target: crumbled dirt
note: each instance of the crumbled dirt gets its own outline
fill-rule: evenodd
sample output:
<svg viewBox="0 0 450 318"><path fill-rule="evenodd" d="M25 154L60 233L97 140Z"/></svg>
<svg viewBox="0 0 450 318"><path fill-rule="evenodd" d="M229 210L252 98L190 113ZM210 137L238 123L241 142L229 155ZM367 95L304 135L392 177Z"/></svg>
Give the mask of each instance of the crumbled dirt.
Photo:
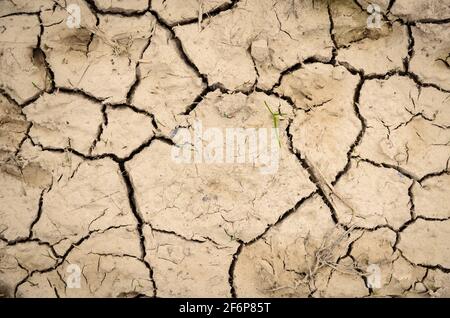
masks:
<svg viewBox="0 0 450 318"><path fill-rule="evenodd" d="M450 35L450 3L446 0L325 0L315 1L293 0L66 0L2 0L0 10L0 297L450 297ZM189 143L178 138L181 131L195 136L200 123L204 132L225 134L226 128L265 129L277 128L276 148L279 153L275 171L267 173L268 164L263 157L249 163L243 153L222 154L227 162L221 162L210 147L213 137L207 133ZM377 4L382 12L380 28L368 28L368 4ZM80 8L79 28L69 24L70 4ZM174 150L192 155L192 161L180 162L173 158ZM207 162L200 160L196 142L201 145ZM253 140L246 135L242 142L249 146ZM228 146L226 137L217 144Z"/></svg>

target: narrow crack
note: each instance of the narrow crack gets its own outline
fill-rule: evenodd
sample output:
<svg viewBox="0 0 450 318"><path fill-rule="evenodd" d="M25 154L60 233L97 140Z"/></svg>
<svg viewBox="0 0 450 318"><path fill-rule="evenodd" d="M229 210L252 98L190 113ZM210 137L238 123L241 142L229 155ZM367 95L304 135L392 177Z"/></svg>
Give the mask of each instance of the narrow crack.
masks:
<svg viewBox="0 0 450 318"><path fill-rule="evenodd" d="M183 45L181 41L176 35L173 29L170 25L166 24L160 16L156 11L150 9L149 11L156 19L158 24L165 29L171 34L171 38L175 43L180 56L185 63L195 72L197 76L201 78L203 83L207 86L208 86L208 82L207 75L201 73L198 68L195 64L189 57L185 51L183 47Z"/></svg>
<svg viewBox="0 0 450 318"><path fill-rule="evenodd" d="M96 137L93 142L88 152L89 155L92 155L92 153L95 149L97 144L101 139L104 129L107 127L108 123L108 117L106 111L106 105L102 105L101 111L102 113L102 117L103 119L98 128Z"/></svg>
<svg viewBox="0 0 450 318"><path fill-rule="evenodd" d="M16 158L19 154L19 153L22 148L22 147L26 140L28 140L31 129L33 125L31 122L27 121L27 127L25 131L24 136L19 143L13 157ZM26 119L25 114L24 116L22 111L22 114Z"/></svg>
<svg viewBox="0 0 450 318"><path fill-rule="evenodd" d="M414 220L416 217L415 210L414 195L413 190L415 183L416 182L412 182L409 188L408 189L409 202L410 214L411 220Z"/></svg>
<svg viewBox="0 0 450 318"><path fill-rule="evenodd" d="M141 114L146 116L150 119L155 130L157 130L159 129L154 115L151 113L145 110L139 108L133 105L129 104L106 104L109 108L114 109L122 109L126 108L131 110L135 112L136 113Z"/></svg>
<svg viewBox="0 0 450 318"><path fill-rule="evenodd" d="M248 54L252 62L256 76L255 82L254 82L250 91L254 91L255 89L258 85L259 78L260 76L258 68L255 60L251 52L251 44L250 44L247 50L247 54Z"/></svg>
<svg viewBox="0 0 450 318"><path fill-rule="evenodd" d="M445 24L450 23L450 18L440 19L426 18L428 19L423 19L415 20L414 23L431 24Z"/></svg>
<svg viewBox="0 0 450 318"><path fill-rule="evenodd" d="M46 151L58 153L66 153L68 152L81 158L90 161L108 158L112 159L114 161L119 162L123 161L123 160L114 154L109 154L91 155L87 155L80 152L70 147L63 148L51 147L47 147L33 140L32 137L28 136L28 140L30 141L33 146L38 147L43 151Z"/></svg>
<svg viewBox="0 0 450 318"><path fill-rule="evenodd" d="M397 0L389 0L389 3L387 9L387 13L389 13L396 1Z"/></svg>
<svg viewBox="0 0 450 318"><path fill-rule="evenodd" d="M299 42L298 41L298 40L292 37L290 33L284 29L283 29L281 20L279 18L277 11L274 9L275 16L277 20L279 27L279 31L280 31L288 36L291 40Z"/></svg>
<svg viewBox="0 0 450 318"><path fill-rule="evenodd" d="M425 181L431 178L436 177L442 176L444 175L448 175L450 174L449 167L449 161L448 159L446 167L444 170L437 172L430 173L424 176L419 180L417 181L421 184Z"/></svg>
<svg viewBox="0 0 450 318"><path fill-rule="evenodd" d="M322 179L313 166L306 157L301 155L299 151L293 146L293 136L290 131L290 127L292 123L292 119L286 127L286 131L288 138L288 145L291 152L296 156L300 163L303 168L308 172L310 181L315 184L318 193L329 208L331 212L331 216L333 220L336 224L339 224L335 208L332 202L332 199L330 193L332 193L332 189L325 190L330 187Z"/></svg>
<svg viewBox="0 0 450 318"><path fill-rule="evenodd" d="M109 158L118 163L123 163L128 161L132 159L144 149L151 145L152 142L156 140L170 145L174 145L172 140L164 136L155 135L142 144L138 147L132 151L130 155L124 158L120 158L113 153L106 153L95 155L88 155L80 152L70 147L63 148L51 147L47 147L33 140L32 137L28 136L28 140L30 141L33 146L39 147L42 151L46 151L60 153L66 153L68 152L81 158L84 160L92 161L107 158Z"/></svg>
<svg viewBox="0 0 450 318"><path fill-rule="evenodd" d="M428 270L438 270L444 273L448 274L450 273L450 269L438 264L437 265L433 265L416 263L413 262L408 258L404 255L403 251L402 251L399 249L397 249L403 258L408 261L408 262L414 266L419 267L425 268Z"/></svg>
<svg viewBox="0 0 450 318"><path fill-rule="evenodd" d="M273 91L281 85L282 80L284 77L285 76L290 74L297 70L301 69L303 65L301 62L299 62L287 68L281 72L277 82L274 84L270 90L271 91Z"/></svg>
<svg viewBox="0 0 450 318"><path fill-rule="evenodd" d="M150 264L145 258L147 253L145 243L145 237L143 233L143 227L145 223L142 216L138 210L136 202L135 193L132 183L131 177L129 175L123 162L119 162L119 168L127 189L128 194L128 198L131 210L133 214L137 221L137 229L140 239L141 255L140 259L148 269L151 282L153 286L153 293L154 297L157 297L157 288L153 273L154 273L153 269Z"/></svg>
<svg viewBox="0 0 450 318"><path fill-rule="evenodd" d="M43 206L44 194L48 191L47 189L43 189L41 192L38 203L38 210L35 217L30 225L28 239L32 239L33 235L33 228L39 221L42 215L43 210Z"/></svg>
<svg viewBox="0 0 450 318"><path fill-rule="evenodd" d="M294 110L298 109L297 108L293 100L288 96L283 95L277 92L270 90L264 90L259 88L255 88L255 91L258 92L262 92L269 96L274 96L284 101L289 104L292 108Z"/></svg>
<svg viewBox="0 0 450 318"><path fill-rule="evenodd" d="M216 8L202 14L201 16L201 20L211 19L216 16L221 14L227 11L233 10L236 7L240 0L230 0L232 1L228 3L224 3ZM196 23L198 23L200 18L196 17L194 18L186 19L178 22L170 23L161 18L164 23L168 25L170 27L181 26ZM152 10L151 6L149 11L153 11Z"/></svg>
<svg viewBox="0 0 450 318"><path fill-rule="evenodd" d="M336 60L338 46L337 43L335 36L334 25L334 21L332 16L330 3L328 3L327 8L328 13L329 17L330 27L329 31L330 35L333 45L332 52L332 56L330 62L330 63L335 64Z"/></svg>
<svg viewBox="0 0 450 318"><path fill-rule="evenodd" d="M245 246L249 246L253 244L262 238L269 230L278 225L295 212L307 201L311 199L314 195L318 194L319 190L317 190L310 193L310 194L305 197L301 198L294 206L279 216L279 217L274 223L270 224L268 224L263 232L251 240L247 242L242 242Z"/></svg>
<svg viewBox="0 0 450 318"><path fill-rule="evenodd" d="M0 18L3 18L15 16L19 16L23 15L34 16L40 13L42 11L35 11L31 12L15 12L3 15L0 15Z"/></svg>
<svg viewBox="0 0 450 318"><path fill-rule="evenodd" d="M156 228L151 224L147 222L144 222L144 224L148 225L152 231L159 233L168 234L173 235L187 242L192 242L201 244L204 243L208 242L208 239L202 240L191 238L186 237L174 231L157 228Z"/></svg>
<svg viewBox="0 0 450 318"><path fill-rule="evenodd" d="M146 50L149 48L152 42L152 38L155 31L155 26L152 27L151 33L148 39L148 41L142 50L141 54L140 55L139 60L136 64L135 69L135 79L130 88L126 96L127 105L128 104L132 104L132 100L136 89L139 85L141 81L141 77L140 64L141 64L140 60L142 60Z"/></svg>
<svg viewBox="0 0 450 318"><path fill-rule="evenodd" d="M244 246L244 242L241 242L235 253L233 255L231 263L228 272L229 276L230 294L232 298L237 298L237 295L234 282L234 274L236 265L238 258L242 251Z"/></svg>
<svg viewBox="0 0 450 318"><path fill-rule="evenodd" d="M175 145L173 141L170 139L164 136L160 136L154 135L156 136L151 137L148 141L140 145L139 147L132 151L130 155L122 160L119 160L119 162L126 162L131 160L138 154L143 150L150 146L155 140L165 143L169 145Z"/></svg>
<svg viewBox="0 0 450 318"><path fill-rule="evenodd" d="M55 82L54 77L55 79L54 73L50 66L45 52L42 48L42 38L44 31L44 25L42 20L41 13L40 12L37 16L39 21L40 27L40 33L38 37L38 41L37 48L41 54L42 54L46 71L46 81L48 76L49 76L50 82L50 87L48 90L46 89L47 92L51 92L54 88L55 86Z"/></svg>
<svg viewBox="0 0 450 318"><path fill-rule="evenodd" d="M85 0L88 4L91 10L97 14L99 13L102 14L119 15L125 17L136 17L145 15L149 8L148 7L144 9L140 10L124 11L124 9L119 9L121 8L115 9L116 8L106 9L102 9L97 6L94 1L95 0Z"/></svg>
<svg viewBox="0 0 450 318"><path fill-rule="evenodd" d="M191 104L186 107L185 111L180 114L181 115L190 115L198 105L208 94L217 90L221 90L221 93L226 94L231 93L222 86L218 84L212 84L214 85L207 86L203 89L201 93L197 96Z"/></svg>
<svg viewBox="0 0 450 318"><path fill-rule="evenodd" d="M359 7L361 11L366 11L366 9L364 9L361 3L357 0L353 0L354 4Z"/></svg>
<svg viewBox="0 0 450 318"><path fill-rule="evenodd" d="M105 98L100 98L90 93L78 88L68 87L56 86L52 92L51 93L59 92L63 92L68 94L77 95L77 94L82 96L88 99L93 102L102 104L106 104L108 105L110 104L106 103L103 102L107 99Z"/></svg>
<svg viewBox="0 0 450 318"><path fill-rule="evenodd" d="M374 161L367 158L363 158L359 156L352 155L351 158L354 159L368 163L374 166L383 168L392 169L396 170L397 172L406 177L410 179L415 181L419 181L418 177L416 176L412 173L405 169L395 165L382 162L381 163L377 162Z"/></svg>
<svg viewBox="0 0 450 318"><path fill-rule="evenodd" d="M411 24L406 24L406 25L408 37L408 53L407 57L404 58L403 62L404 66L404 70L405 72L409 72L410 68L410 64L412 57L413 59L414 51L414 47L415 41L413 36Z"/></svg>
<svg viewBox="0 0 450 318"><path fill-rule="evenodd" d="M361 128L355 140L347 152L347 162L343 169L337 173L335 178L331 183L333 186L336 185L340 178L347 173L350 168L351 156L354 150L360 143L362 139L367 128L367 123L365 118L361 114L359 108L360 97L362 88L365 82L365 78L364 78L363 74L359 74L360 79L355 89L353 100L353 104L354 112L356 116L359 120L361 124Z"/></svg>

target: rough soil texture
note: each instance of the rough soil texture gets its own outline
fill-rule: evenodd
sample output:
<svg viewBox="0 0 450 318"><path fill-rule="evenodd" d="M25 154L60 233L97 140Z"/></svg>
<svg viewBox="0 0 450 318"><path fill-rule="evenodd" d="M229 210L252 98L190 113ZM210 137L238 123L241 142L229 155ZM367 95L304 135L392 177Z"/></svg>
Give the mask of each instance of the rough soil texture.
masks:
<svg viewBox="0 0 450 318"><path fill-rule="evenodd" d="M69 0L0 0L0 297L450 297L450 2L446 0L323 0L317 1L295 0ZM262 163L177 162L171 157L172 149L187 146L175 138L182 128L194 134L198 121L205 128L273 128L275 121L265 105L282 114L278 126L279 155L278 170L272 174L261 174ZM380 28L367 28L367 5L376 3L382 11ZM69 3L80 7L80 28L70 28L67 24ZM80 268L80 289L70 286L73 264ZM206 136L200 143L209 145Z"/></svg>

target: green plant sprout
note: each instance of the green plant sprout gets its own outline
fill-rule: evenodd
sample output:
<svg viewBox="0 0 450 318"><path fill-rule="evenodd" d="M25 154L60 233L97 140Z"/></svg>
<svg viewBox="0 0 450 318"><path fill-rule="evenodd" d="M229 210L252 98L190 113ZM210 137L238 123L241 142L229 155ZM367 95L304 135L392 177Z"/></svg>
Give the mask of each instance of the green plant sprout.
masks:
<svg viewBox="0 0 450 318"><path fill-rule="evenodd" d="M278 131L279 125L279 121L283 119L283 115L279 110L278 113L274 113L268 105L266 101L264 101L264 103L267 109L268 109L272 116L273 121L273 125L276 130L276 134L280 149L281 147L281 142Z"/></svg>
<svg viewBox="0 0 450 318"><path fill-rule="evenodd" d="M39 87L36 83L32 82L32 85L40 91L41 91L42 93L43 89Z"/></svg>

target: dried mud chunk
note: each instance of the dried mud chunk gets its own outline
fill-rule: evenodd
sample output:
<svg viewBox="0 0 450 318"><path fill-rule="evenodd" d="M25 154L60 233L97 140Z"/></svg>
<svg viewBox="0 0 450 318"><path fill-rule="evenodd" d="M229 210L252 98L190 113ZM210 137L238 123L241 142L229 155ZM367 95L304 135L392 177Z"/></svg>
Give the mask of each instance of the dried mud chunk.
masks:
<svg viewBox="0 0 450 318"><path fill-rule="evenodd" d="M332 43L329 33L329 19L325 2L314 3L306 2L292 4L285 1L262 0L264 1L248 0L250 1L239 2L233 10L225 12L213 18L204 21L203 30L199 31L196 24L175 27L175 32L190 59L198 66L200 73L207 75L209 85L217 83L222 85L231 90L249 90L255 83L257 75L256 68L259 74L258 87L269 89L276 83L282 71L297 63L310 57L314 57L321 60L327 60L331 58ZM264 39L270 49L270 55L263 61L253 61L251 54L252 43Z"/></svg>
<svg viewBox="0 0 450 318"><path fill-rule="evenodd" d="M450 5L447 1L435 0L417 0L413 1L405 0L396 0L393 5L390 11L393 15L406 19L409 21L420 20L441 20L445 19L450 18Z"/></svg>
<svg viewBox="0 0 450 318"><path fill-rule="evenodd" d="M394 76L386 80L366 81L362 88L359 106L361 114L366 120L367 128L360 143L355 149L355 153L362 157L380 163L385 163L401 167L409 173L419 179L428 174L442 171L446 169L450 155L450 148L448 143L450 136L450 132L447 128L450 123L448 108L450 104L449 95L431 87L423 87L420 91L412 80L406 77Z"/></svg>
<svg viewBox="0 0 450 318"><path fill-rule="evenodd" d="M353 109L353 103L354 91L359 80L357 76L352 75L342 66L336 67L318 63L306 65L302 68L283 77L280 85L276 91L291 98L299 109L296 114L291 127L293 146L305 157L321 171L326 180L330 182L334 180L338 172L342 170L347 164L347 153L357 137L361 128L361 123Z"/></svg>
<svg viewBox="0 0 450 318"><path fill-rule="evenodd" d="M336 263L339 257L345 254L346 248L350 241L342 229L336 227L331 217L331 212L318 195L314 196L303 203L299 208L276 225L272 227L257 241L244 246L237 260L234 272L234 281L236 292L239 297L306 297L319 286L326 284L331 268L322 263L327 262L332 265ZM328 255L325 259L317 258L316 255Z"/></svg>
<svg viewBox="0 0 450 318"><path fill-rule="evenodd" d="M348 172L344 174L335 187L336 193L338 197L335 201L337 208L336 212L340 222L344 223L348 223L367 228L373 228L380 225L388 225L396 229L400 228L404 223L410 219L410 215L408 189L413 182L393 169L389 169L375 166L369 163L352 160L350 164L350 168Z"/></svg>
<svg viewBox="0 0 450 318"><path fill-rule="evenodd" d="M410 70L417 75L425 82L434 84L446 90L450 90L450 41L448 40L450 37L450 24L416 24L416 26L412 28L412 34L414 38L414 53L410 62Z"/></svg>
<svg viewBox="0 0 450 318"><path fill-rule="evenodd" d="M33 147L29 141L25 141L19 153L12 159L5 163L1 166L0 175L1 184L5 186L0 187L0 236L8 240L12 240L29 237L31 233L30 227L38 217L39 213L39 200L49 188L53 182L67 178L71 175L76 166L82 160L71 155L66 155L40 151L37 147Z"/></svg>
<svg viewBox="0 0 450 318"><path fill-rule="evenodd" d="M378 295L401 296L407 296L412 295L416 297L423 292L417 287L420 282L425 276L427 272L426 269L418 266L414 266L398 253L396 253L397 257L392 264L389 284L385 286L383 290L374 290L374 294Z"/></svg>
<svg viewBox="0 0 450 318"><path fill-rule="evenodd" d="M0 17L12 14L25 13L37 13L43 10L48 10L52 8L55 2L51 0L41 0L37 1L23 0L5 0L0 2Z"/></svg>
<svg viewBox="0 0 450 318"><path fill-rule="evenodd" d="M153 114L155 117L158 127L163 133L167 133L176 127L181 113L185 112L186 108L193 103L197 96L201 93L205 86L194 70L185 63L178 50L175 40L171 37L170 32L157 25L150 44L150 46L144 52L142 60L138 67L140 76L138 84L132 96L131 103L137 107Z"/></svg>
<svg viewBox="0 0 450 318"><path fill-rule="evenodd" d="M0 182L2 186L0 190L0 233L1 237L11 240L23 237L27 237L29 233L29 228L38 212L38 203L42 190L34 187L25 187L20 177L12 176L4 171L0 171Z"/></svg>
<svg viewBox="0 0 450 318"><path fill-rule="evenodd" d="M16 244L8 247L5 242L0 242L0 286L1 284L0 298L7 297L13 297L16 285L26 277L29 272L49 269L56 265L56 259L48 246L39 244L36 242L29 242Z"/></svg>
<svg viewBox="0 0 450 318"><path fill-rule="evenodd" d="M433 270L429 269L426 277L423 282L423 283L427 289L430 296L435 297L447 298L450 297L450 273L445 273L439 270Z"/></svg>
<svg viewBox="0 0 450 318"><path fill-rule="evenodd" d="M388 296L391 297L417 297L424 292L417 287L426 274L426 269L413 265L409 262L396 251L392 256L390 261L386 260L385 263L379 264L373 264L362 268L366 270L367 284L372 290L372 295L380 297Z"/></svg>
<svg viewBox="0 0 450 318"><path fill-rule="evenodd" d="M94 14L84 1L79 1L70 2L79 6L80 10L80 28L73 27L69 27L68 22L69 14L64 7L57 5L54 10L49 10L41 12L41 18L44 28L41 38L41 46L46 55L48 63L54 74L55 85L59 87L70 87L81 88L80 82L82 81L89 65L88 58L88 54L91 41L91 32L96 30L97 21ZM97 82L105 83L102 79Z"/></svg>
<svg viewBox="0 0 450 318"><path fill-rule="evenodd" d="M267 40L263 39L262 39L252 42L251 46L251 50L250 52L252 56L256 62L262 62L267 59L270 55L270 51L268 45Z"/></svg>
<svg viewBox="0 0 450 318"><path fill-rule="evenodd" d="M0 18L0 88L8 94L19 104L24 104L37 96L41 91L45 91L50 85L45 66L44 58L40 51L35 50L38 44L38 39L40 32L40 24L37 16L29 15L19 15Z"/></svg>
<svg viewBox="0 0 450 318"><path fill-rule="evenodd" d="M362 272L367 274L366 279L374 294L378 296L401 296L415 284L425 276L426 270L423 268L413 266L408 262L398 253L394 251L393 247L396 241L396 233L391 230L384 228L369 232L364 232L362 236L353 243L351 254L356 263L356 265Z"/></svg>
<svg viewBox="0 0 450 318"><path fill-rule="evenodd" d="M153 268L153 277L158 288L158 296L163 297L230 297L230 287L228 281L229 274L228 273L233 256L237 248L237 243L230 244L229 246L220 246L208 241L201 242L195 241L191 241L175 236L177 235L152 231L149 226L144 226L144 232L146 243L146 258Z"/></svg>
<svg viewBox="0 0 450 318"><path fill-rule="evenodd" d="M67 17L67 12L63 9L58 7L54 12L46 11L41 15L45 26L42 38L42 44L50 66L54 72L56 86L68 88L79 89L98 98L110 103L122 103L126 101L126 96L136 79L135 71L137 62L141 55L151 36L155 20L153 16L149 13L139 17L128 17L112 15L100 15L98 27L92 12L84 5L81 10L81 28L68 28L64 21ZM122 27L125 23L131 31L124 33Z"/></svg>
<svg viewBox="0 0 450 318"><path fill-rule="evenodd" d="M406 258L410 261L416 264L435 266L442 266L446 268L450 268L450 247L448 243L450 230L450 220L442 221L431 221L420 219L417 220L400 233L400 240L398 247Z"/></svg>
<svg viewBox="0 0 450 318"><path fill-rule="evenodd" d="M224 7L230 4L232 0L210 0L206 1L202 0L153 0L151 3L151 8L156 11L163 20L166 23L172 26L182 22L198 18L199 14L206 14L211 11Z"/></svg>
<svg viewBox="0 0 450 318"><path fill-rule="evenodd" d="M139 237L135 227L119 227L96 233L92 233L89 238L71 250L64 263L60 264L55 270L44 273L35 273L18 287L18 297L52 297L56 295L62 297L123 297L143 295L148 296L153 296L153 287L150 278L149 270L143 262L137 258L140 254ZM76 288L74 277L76 273L72 268L78 266L80 275L79 288Z"/></svg>
<svg viewBox="0 0 450 318"><path fill-rule="evenodd" d="M115 108L108 107L106 110L107 122L106 127L104 123L100 139L96 144L92 154L101 154L110 153L114 154L120 158L124 158L128 156L136 149L154 135L152 121L150 117L136 112L127 107Z"/></svg>
<svg viewBox="0 0 450 318"><path fill-rule="evenodd" d="M268 224L272 224L285 212L291 208L302 198L310 194L314 188L295 156L289 152L286 144L285 121L280 124L280 149L277 140L267 147L273 155L264 163L248 160L248 148L251 138L243 140L247 155L243 164L237 161L241 153L234 152L230 162L224 152L221 160L207 161L196 152L199 163L192 160L184 162L177 161L173 154L177 147L155 140L152 144L126 163L135 191L137 205L143 216L144 220L158 228L178 233L184 237L201 239L207 236L220 244L228 244L230 236L249 241L264 231ZM281 112L288 113L289 105L274 97L270 97L262 93L254 93L249 96L241 94L224 94L216 91L207 95L194 111L191 117L191 127L197 119L201 124L204 132L213 127L221 131L223 147L225 153L226 128L260 128L270 132L273 126L273 118L264 105L264 100L276 110L276 105L280 104ZM202 149L210 145L205 134ZM196 130L192 127L188 134L193 137ZM187 147L189 156L195 152ZM205 154L211 154L205 149Z"/></svg>
<svg viewBox="0 0 450 318"><path fill-rule="evenodd" d="M384 25L380 30L376 28L371 36L362 38L362 39L338 50L337 59L338 61L352 66L357 69L362 70L367 74L383 74L393 70L403 70L403 59L407 56L408 48L408 39L406 27L397 22L390 25Z"/></svg>
<svg viewBox="0 0 450 318"><path fill-rule="evenodd" d="M449 202L450 198L450 174L445 174L443 175L430 178L423 181L419 184L415 183L412 191L414 199L415 211L416 215L431 218L450 218L450 206Z"/></svg>
<svg viewBox="0 0 450 318"><path fill-rule="evenodd" d="M33 123L32 127L29 134L33 141L40 144L45 147L54 148L70 148L85 154L89 153L92 144L97 136L98 130L103 121L103 116L101 110L101 105L90 100L80 95L60 92L53 95L45 94L32 104L26 107L23 111L29 121Z"/></svg>
<svg viewBox="0 0 450 318"><path fill-rule="evenodd" d="M325 297L329 298L332 297L347 298L362 297L369 296L369 292L362 277L357 272L353 272L347 273L344 271L333 271L331 275L328 280L326 288L315 293L313 297ZM352 268L353 264L352 259L348 257L340 260L339 265L345 268L345 267Z"/></svg>
<svg viewBox="0 0 450 318"><path fill-rule="evenodd" d="M96 7L102 11L113 12L131 13L138 12L142 12L147 10L149 1L147 0L94 0Z"/></svg>
<svg viewBox="0 0 450 318"><path fill-rule="evenodd" d="M111 226L126 225L132 225L136 223L129 206L126 187L116 163L109 159L104 159L93 161L86 161L81 163L70 179L54 184L49 192L45 194L42 206L42 215L34 227L34 235L44 241L54 244L57 252L62 254L75 242L93 230L103 230Z"/></svg>
<svg viewBox="0 0 450 318"><path fill-rule="evenodd" d="M89 49L93 48L88 54L89 66L85 74L86 79L81 86L94 95L103 98L112 103L125 101L127 93L135 81L135 74L136 64L139 59L151 36L154 28L155 20L151 14L148 13L140 17L100 16L99 28L103 35L94 36L92 44ZM125 23L132 30L124 34L122 27ZM100 80L104 85L97 85Z"/></svg>
<svg viewBox="0 0 450 318"><path fill-rule="evenodd" d="M8 240L14 240L20 238L28 237L29 233L29 229L35 218L38 213L39 199L43 190L44 186L35 186L27 184L28 178L21 170L14 167L9 167L6 165L2 167L0 174L0 179L2 186L0 190L0 213L1 217L0 226L0 236ZM40 176L42 171L44 173L40 168L33 165L28 165L23 168L28 172Z"/></svg>
<svg viewBox="0 0 450 318"><path fill-rule="evenodd" d="M25 119L21 112L21 109L15 103L10 101L2 95L0 95L0 162L6 161L10 155L17 151L21 142L26 135L29 124Z"/></svg>
<svg viewBox="0 0 450 318"><path fill-rule="evenodd" d="M87 55L89 51L90 43L92 44L91 33L97 30L96 26L97 22L96 17L84 1L79 0L70 3L78 6L80 9L80 27L69 27L68 23L70 15L63 6L57 5L54 10L48 10L44 11L40 14L44 30L41 37L41 46L46 55L48 63L54 74L54 78L56 86L63 87L75 87L82 80L82 76L86 68L89 64L87 60Z"/></svg>
<svg viewBox="0 0 450 318"><path fill-rule="evenodd" d="M373 264L382 264L392 261L394 251L393 249L396 239L396 232L386 228L381 228L374 231L365 232L353 243L351 254L360 265L367 266Z"/></svg>
<svg viewBox="0 0 450 318"><path fill-rule="evenodd" d="M334 28L333 28L335 40L338 48L349 46L352 42L357 42L367 37L372 37L376 34L372 30L367 28L367 21L368 13L362 10L354 1L348 0L341 1L334 1L330 2L330 12L333 19Z"/></svg>

